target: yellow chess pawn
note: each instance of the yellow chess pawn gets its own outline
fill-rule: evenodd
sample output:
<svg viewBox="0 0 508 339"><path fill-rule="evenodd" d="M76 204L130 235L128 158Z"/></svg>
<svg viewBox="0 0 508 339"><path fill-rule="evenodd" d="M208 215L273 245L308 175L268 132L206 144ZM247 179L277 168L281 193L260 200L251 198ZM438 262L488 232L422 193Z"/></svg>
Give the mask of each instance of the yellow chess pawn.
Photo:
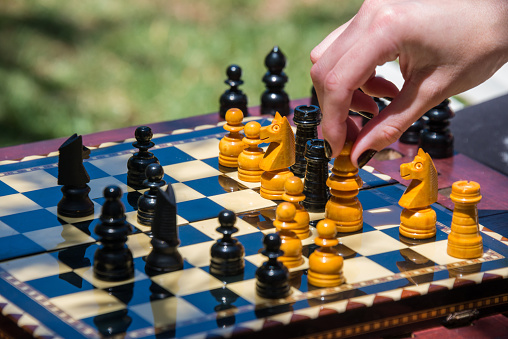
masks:
<svg viewBox="0 0 508 339"><path fill-rule="evenodd" d="M264 171L260 169L259 164L264 155L263 149L257 146L263 141L260 138L261 125L257 121L252 121L247 123L244 128L245 138L243 138L243 143L247 146L238 157L238 175L239 179L248 182L260 182L261 176Z"/></svg>
<svg viewBox="0 0 508 339"><path fill-rule="evenodd" d="M285 192L282 196L283 200L291 203L295 206L296 210L295 220L297 223L297 227L293 229L296 234L301 240L305 239L310 236L309 226L310 220L309 214L307 210L299 203L305 199L305 195L303 193L304 186L302 181L299 177L293 176L286 180L284 188L285 188Z"/></svg>
<svg viewBox="0 0 508 339"><path fill-rule="evenodd" d="M333 220L327 219L319 221L316 227L318 234L314 241L320 248L315 250L309 257L309 261L308 280L310 284L319 287L333 287L341 285L345 281L342 270L343 268L343 259L338 253L334 246L338 245L339 241L336 237L337 233L335 223Z"/></svg>
<svg viewBox="0 0 508 339"><path fill-rule="evenodd" d="M296 210L294 205L288 202L283 202L276 208L276 219L273 223L277 229L282 243L280 249L285 253L277 259L284 264L288 268L298 267L304 263L304 260L302 254L302 243L293 230L299 226L295 220Z"/></svg>
<svg viewBox="0 0 508 339"><path fill-rule="evenodd" d="M363 229L363 209L361 203L357 197L359 190L364 183L358 174L359 170L352 163L350 159L350 155L353 144L351 141L346 141L340 155L335 159L332 174L328 179L326 183L330 189L331 197L325 207L325 217L336 222L337 232L354 232Z"/></svg>
<svg viewBox="0 0 508 339"><path fill-rule="evenodd" d="M226 167L234 168L238 167L238 157L245 147L245 145L242 141L243 137L240 133L244 128L242 122L244 117L242 111L235 108L227 110L225 118L227 123L224 125L224 129L230 132L222 138L219 144L219 165Z"/></svg>
<svg viewBox="0 0 508 339"><path fill-rule="evenodd" d="M447 253L451 256L463 259L480 258L483 254L483 245L479 229L477 204L481 201L480 186L478 183L471 181L459 181L452 184L452 192L450 195L451 200L455 203L451 226L451 232L448 237L448 242Z"/></svg>
<svg viewBox="0 0 508 339"><path fill-rule="evenodd" d="M399 205L404 208L400 217L401 222L399 229L400 234L406 237L414 239L426 239L434 237L436 233L436 212L429 206L437 201L438 186L437 172L430 156L421 149L420 149L412 162L401 164L400 169L401 177L406 180L412 180L399 201Z"/></svg>

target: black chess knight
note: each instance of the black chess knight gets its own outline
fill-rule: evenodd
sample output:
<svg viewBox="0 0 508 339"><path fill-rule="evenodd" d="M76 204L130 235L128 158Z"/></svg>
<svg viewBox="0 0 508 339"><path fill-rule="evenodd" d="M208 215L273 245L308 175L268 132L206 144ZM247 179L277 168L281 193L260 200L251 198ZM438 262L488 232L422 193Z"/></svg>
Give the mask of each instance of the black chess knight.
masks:
<svg viewBox="0 0 508 339"><path fill-rule="evenodd" d="M58 172L58 185L63 185L62 190L63 196L58 204L57 213L62 216L75 218L88 216L94 213L94 206L88 195L90 191L90 187L86 184L90 182L90 178L83 164L83 159L89 158L90 150L82 145L82 137L75 134L62 144L59 149Z"/></svg>

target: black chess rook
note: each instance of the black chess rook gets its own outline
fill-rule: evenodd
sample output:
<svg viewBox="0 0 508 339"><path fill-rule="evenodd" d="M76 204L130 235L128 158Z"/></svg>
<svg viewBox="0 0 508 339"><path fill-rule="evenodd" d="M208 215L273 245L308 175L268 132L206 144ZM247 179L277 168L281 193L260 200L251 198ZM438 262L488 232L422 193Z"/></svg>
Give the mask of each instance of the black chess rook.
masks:
<svg viewBox="0 0 508 339"><path fill-rule="evenodd" d="M326 157L324 146L324 141L320 139L314 139L307 141L305 153L306 164L306 168L303 193L305 196L305 200L301 203L307 211L316 213L325 211L325 207L327 202L330 197L329 187L325 184L328 178L328 163L330 159Z"/></svg>
<svg viewBox="0 0 508 339"><path fill-rule="evenodd" d="M317 127L321 120L321 112L318 106L314 106L300 105L295 108L294 112L293 121L297 128L295 136L295 164L289 168L294 175L304 179L305 175L306 167L305 150L307 141L313 139L318 139L318 134Z"/></svg>

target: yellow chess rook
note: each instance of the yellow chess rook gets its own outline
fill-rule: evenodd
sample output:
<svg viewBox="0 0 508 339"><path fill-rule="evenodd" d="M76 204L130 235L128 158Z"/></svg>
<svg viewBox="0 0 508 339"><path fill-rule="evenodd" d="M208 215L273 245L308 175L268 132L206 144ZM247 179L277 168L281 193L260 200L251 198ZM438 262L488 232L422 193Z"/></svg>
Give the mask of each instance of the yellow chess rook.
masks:
<svg viewBox="0 0 508 339"><path fill-rule="evenodd" d="M324 219L318 223L316 228L319 236L314 239L316 245L321 247L317 249L309 256L309 261L308 280L310 284L319 287L333 287L341 285L345 280L343 276L343 259L334 247L338 245L339 241L336 237L337 233L334 220Z"/></svg>
<svg viewBox="0 0 508 339"><path fill-rule="evenodd" d="M406 180L412 180L399 201L399 205L404 208L400 218L401 222L399 228L400 234L406 237L414 239L425 239L434 237L436 233L436 212L429 206L437 201L438 187L437 171L430 156L420 148L413 161L409 163L401 164L400 171L401 177Z"/></svg>
<svg viewBox="0 0 508 339"><path fill-rule="evenodd" d="M273 223L277 230L281 238L281 245L280 249L285 253L277 259L284 264L288 268L293 268L302 265L304 261L302 254L302 243L293 230L299 226L296 220L295 222L296 209L294 205L288 202L283 202L276 208L276 219Z"/></svg>
<svg viewBox="0 0 508 339"><path fill-rule="evenodd" d="M327 180L326 184L330 189L331 197L325 207L325 217L336 222L337 232L354 232L363 229L363 208L357 196L363 183L358 174L359 170L351 163L350 156L353 142L347 140L340 154L335 160L331 175Z"/></svg>
<svg viewBox="0 0 508 339"><path fill-rule="evenodd" d="M270 143L268 148L263 157L259 165L264 172L261 177L261 184L260 195L264 198L272 200L282 200L282 195L284 192L284 185L287 178L294 175L288 168L295 163L295 139L293 131L286 117L283 117L277 112L270 126L261 127L260 138L263 142Z"/></svg>
<svg viewBox="0 0 508 339"><path fill-rule="evenodd" d="M450 196L455 205L452 218L451 229L448 239L447 253L451 256L463 259L480 258L483 254L483 244L479 229L477 204L481 201L480 185L473 181L457 181L452 186L452 192Z"/></svg>
<svg viewBox="0 0 508 339"><path fill-rule="evenodd" d="M296 209L295 221L297 222L297 226L293 230L296 234L301 240L308 238L310 236L310 232L309 228L310 218L309 214L305 208L299 203L305 199L305 195L303 193L304 186L302 181L299 177L293 176L286 180L284 187L285 191L282 197L284 201L292 203Z"/></svg>
<svg viewBox="0 0 508 339"><path fill-rule="evenodd" d="M242 122L244 117L242 112L240 109L232 108L227 111L225 118L227 123L222 127L229 133L222 138L219 144L219 163L221 166L233 168L238 167L238 157L246 146L242 141L243 137L240 133L244 128Z"/></svg>

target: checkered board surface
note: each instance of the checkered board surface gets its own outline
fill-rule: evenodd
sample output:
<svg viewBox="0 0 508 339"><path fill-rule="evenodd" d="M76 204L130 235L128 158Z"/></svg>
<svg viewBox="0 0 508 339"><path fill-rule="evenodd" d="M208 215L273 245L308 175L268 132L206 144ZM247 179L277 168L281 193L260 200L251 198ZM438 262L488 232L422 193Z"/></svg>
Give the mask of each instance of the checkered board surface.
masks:
<svg viewBox="0 0 508 339"><path fill-rule="evenodd" d="M152 150L164 167L166 181L172 184L178 201L179 250L184 258L184 270L150 277L144 273L144 258L151 250L148 229L136 222L135 202L141 193L126 185L126 162L134 151L128 141L93 150L85 165L91 178L91 198L96 206L94 216L80 219L61 218L56 215L56 205L61 197L60 187L56 185L56 156L0 165L0 310L36 336L52 338L92 338L113 333L124 333L126 338L151 338L160 335L202 338L212 335L224 337L320 317L323 307L338 313L346 312L360 304L368 307L380 300L399 300L406 295L426 295L437 286L450 289L466 278L480 284L488 276L508 277L506 239L483 226L484 257L472 260L455 259L446 255L446 243L452 213L439 205L434 205L438 218L436 238L426 242L412 242L399 238L398 226L401 209L397 203L405 188L369 167L359 173L366 184L358 196L364 208L363 231L352 234L339 234L340 244L337 248L344 257L344 275L347 283L335 288L317 289L307 283L308 256L314 249L315 228L311 227L312 235L303 241L306 262L301 266L291 270L292 293L288 298L270 301L258 297L255 292L255 269L266 259L259 253L264 235L275 231L273 225L276 203L259 197L259 185L239 181L236 172L222 173L218 166L218 142L225 132L220 126L181 134L159 136L153 139L157 146ZM134 256L135 279L115 283L107 283L93 278L93 255L98 247L97 238L93 231L103 202L102 189L111 183L121 187L128 221L134 227L127 244ZM245 247L245 271L243 275L224 279L209 274L210 247L221 235L214 230L219 225L215 217L224 208L232 210L238 215L236 237ZM312 221L322 219L324 214L311 214ZM269 124L269 120L260 120L263 125Z"/></svg>

